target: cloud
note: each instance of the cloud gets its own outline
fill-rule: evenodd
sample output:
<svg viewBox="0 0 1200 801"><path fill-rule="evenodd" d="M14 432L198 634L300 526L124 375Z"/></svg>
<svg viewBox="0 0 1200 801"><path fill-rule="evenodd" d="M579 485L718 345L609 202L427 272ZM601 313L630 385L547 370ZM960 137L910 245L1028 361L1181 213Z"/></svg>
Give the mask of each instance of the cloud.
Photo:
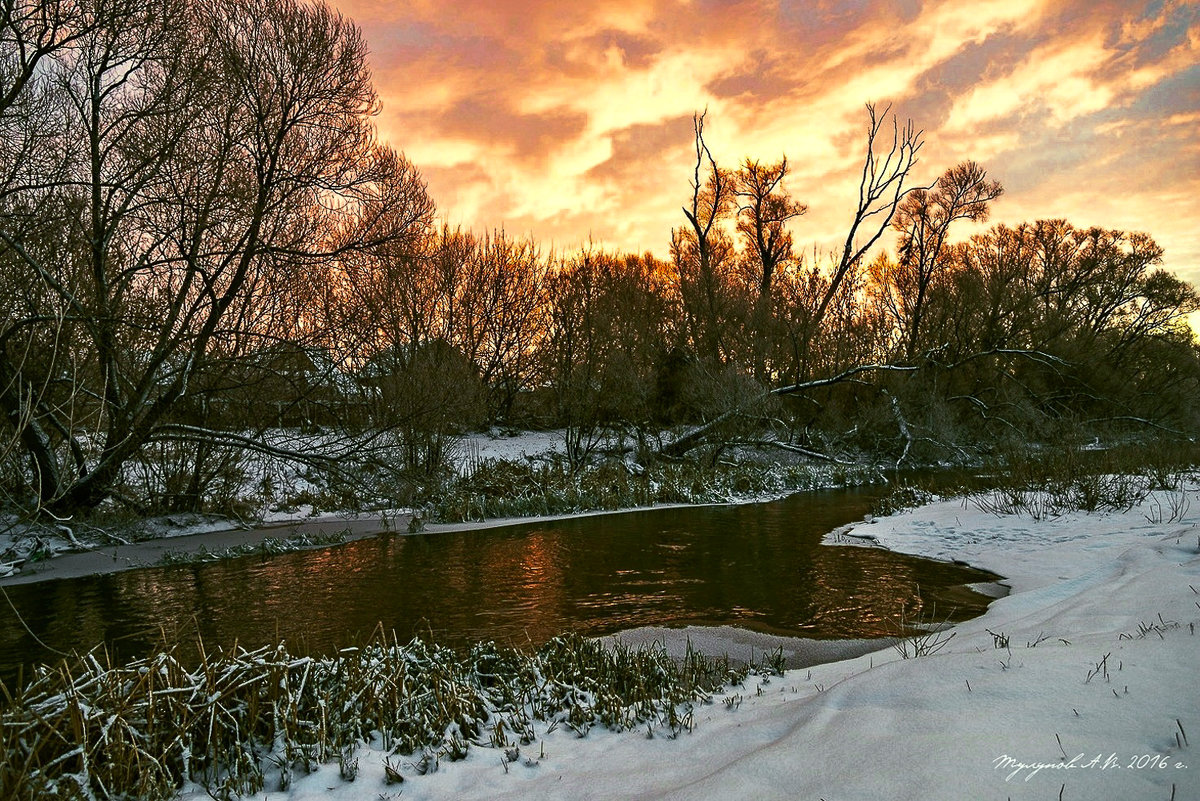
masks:
<svg viewBox="0 0 1200 801"><path fill-rule="evenodd" d="M588 170L587 177L621 188L631 182L642 181L653 184L653 173L644 168L657 163L662 164L670 155L678 157L690 148L693 128L693 115L681 115L659 123L638 123L609 133L611 153L607 159Z"/></svg>
<svg viewBox="0 0 1200 801"><path fill-rule="evenodd" d="M707 141L721 165L734 166L744 157L775 159L785 152L793 169L788 188L811 209L795 226L798 242L824 249L837 243L852 212L863 155L864 102L875 101L924 128L926 143L914 177L925 182L962 158L978 159L1009 188L991 218L1011 222L1034 217L1069 216L1074 222L1150 231L1167 249L1168 265L1192 280L1200 278L1200 245L1188 222L1200 217L1195 116L1200 110L1200 10L1186 1L1130 3L1126 0L931 0L782 3L770 0L578 0L569 4L542 0L411 0L333 0L364 29L385 108L380 124L383 134L423 168L440 208L456 222L532 234L565 248L593 236L616 248L651 249L665 256L671 227L679 225L692 169L691 115L708 108Z"/></svg>
<svg viewBox="0 0 1200 801"><path fill-rule="evenodd" d="M588 119L584 113L570 109L553 109L538 113L523 113L507 108L485 96L473 95L457 100L430 120L436 129L448 137L475 141L503 151L506 156L518 159L543 159L564 144L577 140L586 127Z"/></svg>

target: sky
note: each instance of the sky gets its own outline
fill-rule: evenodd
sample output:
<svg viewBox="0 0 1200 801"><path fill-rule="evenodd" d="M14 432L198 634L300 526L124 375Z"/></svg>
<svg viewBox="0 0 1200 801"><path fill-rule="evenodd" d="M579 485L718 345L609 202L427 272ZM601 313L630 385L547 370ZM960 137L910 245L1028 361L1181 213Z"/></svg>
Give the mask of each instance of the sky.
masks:
<svg viewBox="0 0 1200 801"><path fill-rule="evenodd" d="M546 249L569 250L589 240L614 249L667 255L671 228L681 226L693 165L692 115L707 108L706 139L718 164L733 168L745 157L771 162L786 154L791 170L786 189L810 209L791 228L805 252L825 253L843 240L857 195L865 143L866 103L872 102L925 131L914 181L927 183L961 159L975 159L1007 188L987 224L1063 216L1077 225L1146 231L1166 249L1165 266L1196 285L1200 282L1200 5L1195 2L870 0L796 2L685 0L332 0L366 35L383 109L378 122L383 136L420 168L443 217L453 225L533 236ZM966 223L951 236L963 239L973 231Z"/></svg>

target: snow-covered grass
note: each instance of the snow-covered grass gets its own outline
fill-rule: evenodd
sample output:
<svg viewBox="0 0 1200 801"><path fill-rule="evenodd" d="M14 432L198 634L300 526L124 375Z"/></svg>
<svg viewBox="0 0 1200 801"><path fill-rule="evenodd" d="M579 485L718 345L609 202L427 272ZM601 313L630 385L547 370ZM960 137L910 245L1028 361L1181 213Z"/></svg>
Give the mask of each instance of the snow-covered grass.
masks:
<svg viewBox="0 0 1200 801"><path fill-rule="evenodd" d="M1125 511L1072 512L1041 520L1030 514L997 514L966 498L940 501L859 525L852 535L864 534L889 548L924 556L965 561L1005 576L1012 590L983 616L943 632L938 650L909 647L907 660L898 648L776 676L750 674L709 703L692 707L688 727L593 727L585 738L568 726L533 721L528 744L489 748L497 733L484 727L457 760L427 760L423 751L399 750L364 730L356 748L336 754L309 774L293 770L281 790L282 768L263 754L266 784L251 797L271 799L609 799L1181 799L1200 798L1200 636L1200 513L1195 480L1174 491L1156 490ZM183 790L187 801L206 799L207 791L193 784Z"/></svg>
<svg viewBox="0 0 1200 801"><path fill-rule="evenodd" d="M660 646L633 648L571 636L554 638L532 655L484 642L464 655L416 640L404 645L382 637L362 648L344 649L331 658L296 658L282 644L229 654L205 651L188 667L171 648L125 666L106 665L94 655L41 672L0 706L0 797L104 798L170 799L180 783L200 786L215 799L255 793L271 784L286 791L298 775L309 775L336 761L343 782L357 778L360 744L406 758L384 759L385 782L400 783L403 775L428 775L484 746L508 763L537 764L529 749L543 734L561 727L584 737L594 725L618 732L637 728L675 738L692 728L695 710L728 682L743 682L751 669L694 653L676 661Z"/></svg>
<svg viewBox="0 0 1200 801"><path fill-rule="evenodd" d="M341 544L346 542L346 535L340 531L327 534L308 534L299 532L285 538L269 537L256 544L244 543L226 548L214 550L202 545L196 551L167 551L159 558L159 564L167 565L190 564L217 561L251 555L256 555L264 557L304 550L316 547Z"/></svg>
<svg viewBox="0 0 1200 801"><path fill-rule="evenodd" d="M742 502L772 499L803 490L867 483L879 480L879 472L868 466L785 464L750 461L726 462L715 465L659 462L649 467L633 466L617 460L607 460L574 471L560 461L483 461L468 475L464 475L442 487L421 511L432 519L447 522L475 521L493 518L555 515L591 511L642 508L667 504L697 504Z"/></svg>

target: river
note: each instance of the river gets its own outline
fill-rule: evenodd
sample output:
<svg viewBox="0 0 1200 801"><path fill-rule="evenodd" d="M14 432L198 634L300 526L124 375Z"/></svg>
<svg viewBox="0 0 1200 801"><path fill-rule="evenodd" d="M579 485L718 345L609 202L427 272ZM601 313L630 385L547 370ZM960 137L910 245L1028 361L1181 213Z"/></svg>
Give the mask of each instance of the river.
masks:
<svg viewBox="0 0 1200 801"><path fill-rule="evenodd" d="M901 619L961 620L983 613L990 599L965 587L996 577L976 570L865 547L831 547L820 543L826 533L865 516L880 488L813 491L768 503L659 509L428 535L374 537L335 547L264 558L255 556L213 563L137 569L114 574L13 586L6 591L34 638L9 610L0 616L0 676L11 677L23 666L56 658L41 643L61 651L86 650L104 644L115 659L141 655L162 637L187 642L199 633L208 645L251 647L283 638L296 653L324 653L365 640L380 626L405 640L416 634L456 646L483 639L520 646L537 645L566 629L597 636L639 626L732 625L767 633L819 638L870 638L897 634Z"/></svg>

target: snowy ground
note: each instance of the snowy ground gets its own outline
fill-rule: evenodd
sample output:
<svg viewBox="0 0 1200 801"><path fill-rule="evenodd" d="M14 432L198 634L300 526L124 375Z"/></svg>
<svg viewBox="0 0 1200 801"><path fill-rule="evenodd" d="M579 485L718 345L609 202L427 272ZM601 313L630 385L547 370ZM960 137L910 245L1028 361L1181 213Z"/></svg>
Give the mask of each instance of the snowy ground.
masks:
<svg viewBox="0 0 1200 801"><path fill-rule="evenodd" d="M407 758L362 748L355 782L342 781L336 763L298 780L286 794L269 785L259 799L670 799L1100 799L1200 799L1200 635L1200 495L1190 488L1191 510L1172 522L1157 522L1168 505L1152 500L1121 514L1074 514L1050 521L988 515L961 501L942 502L858 528L889 548L932 557L960 559L1008 577L1013 592L993 604L985 616L933 636L943 647L934 654L904 660L894 648L765 680L757 677L697 712L694 731L674 740L639 732L614 733L595 729L584 739L561 729L546 734L509 764L492 748L473 748L467 759L418 777ZM385 783L385 757L407 778L402 785ZM184 798L202 800L206 793L193 787Z"/></svg>
<svg viewBox="0 0 1200 801"><path fill-rule="evenodd" d="M519 461L531 457L543 457L566 452L565 433L561 430L539 431L522 431L507 435L497 430L466 435L456 447L454 456L457 470L461 473L484 461L493 460Z"/></svg>

